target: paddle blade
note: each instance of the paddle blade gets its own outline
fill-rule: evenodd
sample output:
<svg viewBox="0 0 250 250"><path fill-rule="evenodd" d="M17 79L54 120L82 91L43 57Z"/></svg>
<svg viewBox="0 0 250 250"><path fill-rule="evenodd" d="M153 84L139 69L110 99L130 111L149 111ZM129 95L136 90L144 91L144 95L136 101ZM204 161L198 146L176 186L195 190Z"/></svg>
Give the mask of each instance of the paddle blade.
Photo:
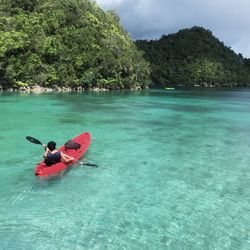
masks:
<svg viewBox="0 0 250 250"><path fill-rule="evenodd" d="M35 144L41 144L42 146L42 143L37 139L30 136L26 136L26 139L31 142Z"/></svg>
<svg viewBox="0 0 250 250"><path fill-rule="evenodd" d="M87 163L83 163L83 165L91 166L92 167L98 167L98 165L94 164Z"/></svg>

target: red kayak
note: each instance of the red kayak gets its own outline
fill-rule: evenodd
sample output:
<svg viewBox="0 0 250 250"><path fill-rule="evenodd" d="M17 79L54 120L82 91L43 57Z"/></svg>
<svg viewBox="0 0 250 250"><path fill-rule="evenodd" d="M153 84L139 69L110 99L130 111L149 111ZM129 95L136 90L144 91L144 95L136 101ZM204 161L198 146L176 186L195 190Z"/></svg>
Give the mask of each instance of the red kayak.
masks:
<svg viewBox="0 0 250 250"><path fill-rule="evenodd" d="M72 140L80 145L80 149L67 149L63 146L60 147L59 150L67 155L72 157L76 159L74 160L79 160L84 154L88 148L90 144L91 140L91 136L89 132L85 132L72 139ZM75 162L75 161L67 163L60 162L48 167L48 166L45 165L44 161L41 161L35 168L35 175L40 176L42 176L55 175L64 170Z"/></svg>

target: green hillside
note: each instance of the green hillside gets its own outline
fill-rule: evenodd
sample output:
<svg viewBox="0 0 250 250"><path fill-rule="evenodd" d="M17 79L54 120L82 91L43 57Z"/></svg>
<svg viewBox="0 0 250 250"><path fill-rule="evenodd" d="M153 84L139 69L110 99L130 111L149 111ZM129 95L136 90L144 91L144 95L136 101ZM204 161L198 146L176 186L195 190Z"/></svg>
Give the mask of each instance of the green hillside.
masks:
<svg viewBox="0 0 250 250"><path fill-rule="evenodd" d="M149 65L143 58L142 54L137 48L127 33L120 25L118 16L113 11L105 12L93 2L89 0L21 0L14 1L10 0L1 0L0 5L0 86L5 89L15 87L34 85L47 86L60 86L92 88L127 89L140 87L145 88L148 82L150 72Z"/></svg>
<svg viewBox="0 0 250 250"><path fill-rule="evenodd" d="M149 41L145 40L140 40L136 41L137 47L145 52L145 59L150 62L152 71L151 77L154 84L171 86L180 85L216 86L250 86L250 66L249 59L244 59L242 55L238 55L231 49L225 46L225 45L212 35L210 31L200 27L194 27L190 29L184 29L174 34L163 36L158 40Z"/></svg>

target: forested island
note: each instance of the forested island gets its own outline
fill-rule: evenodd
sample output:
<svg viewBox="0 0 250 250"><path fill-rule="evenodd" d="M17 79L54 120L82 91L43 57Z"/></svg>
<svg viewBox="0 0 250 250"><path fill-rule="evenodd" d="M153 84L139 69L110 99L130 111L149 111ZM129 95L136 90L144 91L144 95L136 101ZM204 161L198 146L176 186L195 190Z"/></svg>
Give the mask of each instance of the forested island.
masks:
<svg viewBox="0 0 250 250"><path fill-rule="evenodd" d="M0 90L18 89L32 89L38 86L43 88L58 89L65 88L73 90L81 89L103 89L107 90L124 89L141 89L151 86L219 86L250 86L250 61L226 46L211 34L212 32L201 27L194 27L190 29L184 29L174 34L164 35L158 40L139 40L134 42L120 24L118 15L113 11L104 11L94 2L90 0L22 0L17 1L7 0L1 0L0 5Z"/></svg>
<svg viewBox="0 0 250 250"><path fill-rule="evenodd" d="M190 29L184 29L174 34L164 35L158 40L140 40L136 41L137 47L145 52L145 59L150 62L152 71L151 76L153 84L167 86L192 86L215 87L243 87L250 86L250 59L243 58L242 54L237 54L230 48L226 46L215 37L213 36L212 32L201 27L194 27Z"/></svg>
<svg viewBox="0 0 250 250"><path fill-rule="evenodd" d="M119 23L119 17L112 11L104 12L97 4L90 0L21 0L17 1L7 0L1 0L0 5L0 85L2 89L14 88L18 89L38 85L44 87L58 88L62 87L92 89L90 88L121 89L136 89L145 88L149 82L150 67L128 34Z"/></svg>

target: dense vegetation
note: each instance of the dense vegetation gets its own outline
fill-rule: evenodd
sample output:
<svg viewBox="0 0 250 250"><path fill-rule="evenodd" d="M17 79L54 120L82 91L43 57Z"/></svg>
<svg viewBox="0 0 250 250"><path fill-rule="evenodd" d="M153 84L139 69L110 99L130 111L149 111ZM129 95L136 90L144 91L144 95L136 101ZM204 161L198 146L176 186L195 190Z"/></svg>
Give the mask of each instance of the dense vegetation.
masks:
<svg viewBox="0 0 250 250"><path fill-rule="evenodd" d="M119 23L119 17L112 11L105 12L91 0L0 0L0 89L17 88L36 85L52 87L59 86L91 88L126 89L144 87L148 85L151 70L151 80L153 84L162 85L237 86L250 86L250 59L245 59L241 54L237 54L213 36L211 32L200 27L195 27L181 30L175 34L163 36L158 40L151 41L143 40L136 41L136 46L127 33Z"/></svg>
<svg viewBox="0 0 250 250"><path fill-rule="evenodd" d="M144 87L148 84L149 74L150 74L149 63L145 61L142 54L137 48L134 43L120 25L118 16L112 11L105 12L90 0L0 0L0 87L6 88L35 85L46 86L62 86L91 88L96 87L102 88L117 89Z"/></svg>
<svg viewBox="0 0 250 250"><path fill-rule="evenodd" d="M145 52L145 59L151 63L152 72L151 76L153 83L160 85L165 85L169 86L174 85L188 85L211 86L250 86L250 59L244 59L241 54L237 55L234 51L227 47L225 45L212 35L210 31L200 27L194 27L190 29L184 29L174 34L163 36L158 40L149 41L145 40L140 40L136 41L137 47Z"/></svg>

